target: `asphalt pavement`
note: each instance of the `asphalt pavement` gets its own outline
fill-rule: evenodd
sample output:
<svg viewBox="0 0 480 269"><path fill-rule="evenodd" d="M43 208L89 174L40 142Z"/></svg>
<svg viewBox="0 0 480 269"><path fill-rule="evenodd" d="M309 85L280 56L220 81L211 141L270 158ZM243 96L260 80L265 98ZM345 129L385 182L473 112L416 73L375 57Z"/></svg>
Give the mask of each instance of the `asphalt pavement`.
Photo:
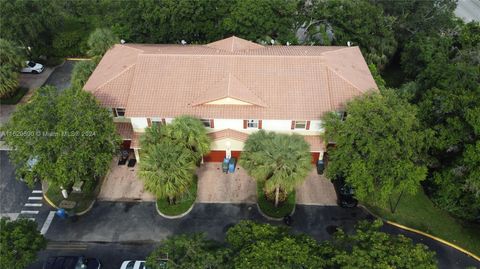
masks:
<svg viewBox="0 0 480 269"><path fill-rule="evenodd" d="M479 21L480 21L480 0L458 0L457 7L455 11L455 15L460 18L467 22L474 21L472 20Z"/></svg>
<svg viewBox="0 0 480 269"><path fill-rule="evenodd" d="M50 241L73 242L90 242L124 244L151 245L159 242L169 236L174 234L205 233L208 238L223 241L227 230L241 220L246 219L279 225L285 225L281 222L267 221L258 211L255 204L196 204L191 213L184 217L176 220L165 219L156 213L155 204L150 202L133 203L113 202L97 202L91 211L75 220L54 219L46 236ZM359 220L373 218L360 208L346 209L334 206L315 206L297 205L293 218L292 231L296 233L307 233L317 240L328 240L336 229L340 227L349 232L353 231L354 224ZM480 268L480 263L468 256L438 242L419 235L404 231L392 226L386 225L384 231L395 234L401 233L411 238L416 242L423 243L436 251L440 269L466 268L468 266L475 266ZM111 249L111 257L115 257L115 249ZM122 259L118 253L118 259Z"/></svg>
<svg viewBox="0 0 480 269"><path fill-rule="evenodd" d="M63 65L57 67L47 80L44 85L49 85L54 86L61 91L69 87L70 87L71 81L71 74L76 63L76 61L72 61L66 60Z"/></svg>

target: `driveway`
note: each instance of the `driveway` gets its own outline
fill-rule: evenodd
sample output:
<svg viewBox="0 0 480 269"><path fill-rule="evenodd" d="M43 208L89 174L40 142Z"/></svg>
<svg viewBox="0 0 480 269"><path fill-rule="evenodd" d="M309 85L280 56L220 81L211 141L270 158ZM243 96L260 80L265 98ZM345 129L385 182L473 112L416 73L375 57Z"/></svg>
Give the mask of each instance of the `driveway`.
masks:
<svg viewBox="0 0 480 269"><path fill-rule="evenodd" d="M237 165L235 172L233 173L226 174L222 172L221 163L205 163L197 170L198 180L197 203L256 203L257 198L256 191L256 183L247 173L243 168Z"/></svg>
<svg viewBox="0 0 480 269"><path fill-rule="evenodd" d="M296 193L296 204L313 205L329 205L333 206L337 204L336 202L337 200L336 193L333 184L326 178L322 175L318 175L316 169L313 169L309 174L307 178L301 186L297 188Z"/></svg>
<svg viewBox="0 0 480 269"><path fill-rule="evenodd" d="M118 165L118 157L115 157L110 166L110 170L103 183L99 194L97 198L98 200L109 201L156 201L154 195L146 191L142 180L137 177L138 163L132 168L125 165Z"/></svg>

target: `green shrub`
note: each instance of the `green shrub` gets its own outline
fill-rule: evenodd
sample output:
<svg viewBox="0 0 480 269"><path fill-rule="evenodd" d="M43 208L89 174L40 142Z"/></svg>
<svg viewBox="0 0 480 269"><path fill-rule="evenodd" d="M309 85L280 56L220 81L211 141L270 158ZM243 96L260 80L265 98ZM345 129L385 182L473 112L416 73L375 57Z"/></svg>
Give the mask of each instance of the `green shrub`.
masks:
<svg viewBox="0 0 480 269"><path fill-rule="evenodd" d="M173 205L169 203L167 199L157 199L157 206L159 211L164 214L170 216L176 216L186 212L188 210L189 210L193 203L195 203L197 195L197 180L195 179L193 183L189 188L188 191L183 194L181 198L176 201L177 203Z"/></svg>
<svg viewBox="0 0 480 269"><path fill-rule="evenodd" d="M279 203L279 206L277 207L274 206L274 201L268 200L264 192L264 183L257 182L257 202L260 209L264 214L270 217L277 218L281 218L287 215L291 214L295 206L295 198L296 196L295 191L289 192L286 201Z"/></svg>

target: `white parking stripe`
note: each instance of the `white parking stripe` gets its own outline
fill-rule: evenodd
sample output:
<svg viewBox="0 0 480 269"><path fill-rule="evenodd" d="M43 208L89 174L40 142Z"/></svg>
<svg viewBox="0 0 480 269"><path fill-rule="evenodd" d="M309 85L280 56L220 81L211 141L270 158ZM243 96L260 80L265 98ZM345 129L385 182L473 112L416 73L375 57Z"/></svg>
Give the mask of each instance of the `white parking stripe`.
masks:
<svg viewBox="0 0 480 269"><path fill-rule="evenodd" d="M32 221L36 221L36 219L34 218L27 218Z"/></svg>
<svg viewBox="0 0 480 269"><path fill-rule="evenodd" d="M41 232L42 235L46 234L48 230L55 215L55 211L50 211L50 212L42 227Z"/></svg>
<svg viewBox="0 0 480 269"><path fill-rule="evenodd" d="M41 200L44 198L42 197L28 197L28 200Z"/></svg>
<svg viewBox="0 0 480 269"><path fill-rule="evenodd" d="M43 193L43 191L41 190L33 190L32 193L35 194Z"/></svg>
<svg viewBox="0 0 480 269"><path fill-rule="evenodd" d="M27 203L23 206L28 207L40 207L44 204L38 203Z"/></svg>
<svg viewBox="0 0 480 269"><path fill-rule="evenodd" d="M19 214L20 213L0 213L0 217L6 217L11 218L9 219L13 221L16 220L18 218Z"/></svg>
<svg viewBox="0 0 480 269"><path fill-rule="evenodd" d="M37 214L40 212L38 211L23 210L19 213L24 214Z"/></svg>

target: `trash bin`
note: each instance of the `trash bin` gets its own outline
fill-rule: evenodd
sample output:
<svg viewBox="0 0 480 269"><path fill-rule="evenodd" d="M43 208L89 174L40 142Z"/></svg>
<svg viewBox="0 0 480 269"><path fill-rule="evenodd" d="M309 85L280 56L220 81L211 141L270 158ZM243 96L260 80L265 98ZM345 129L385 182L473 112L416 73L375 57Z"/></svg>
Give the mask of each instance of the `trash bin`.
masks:
<svg viewBox="0 0 480 269"><path fill-rule="evenodd" d="M318 160L317 163L317 173L320 175L322 175L324 171L325 167L324 162L323 160Z"/></svg>
<svg viewBox="0 0 480 269"><path fill-rule="evenodd" d="M64 219L66 219L68 217L66 212L65 209L61 208L60 208L56 211L56 215L61 218Z"/></svg>
<svg viewBox="0 0 480 269"><path fill-rule="evenodd" d="M225 173L227 173L229 168L229 160L228 158L224 158L222 165L222 171Z"/></svg>
<svg viewBox="0 0 480 269"><path fill-rule="evenodd" d="M235 171L236 163L236 159L234 158L230 158L228 166L229 169L229 173L234 173Z"/></svg>

